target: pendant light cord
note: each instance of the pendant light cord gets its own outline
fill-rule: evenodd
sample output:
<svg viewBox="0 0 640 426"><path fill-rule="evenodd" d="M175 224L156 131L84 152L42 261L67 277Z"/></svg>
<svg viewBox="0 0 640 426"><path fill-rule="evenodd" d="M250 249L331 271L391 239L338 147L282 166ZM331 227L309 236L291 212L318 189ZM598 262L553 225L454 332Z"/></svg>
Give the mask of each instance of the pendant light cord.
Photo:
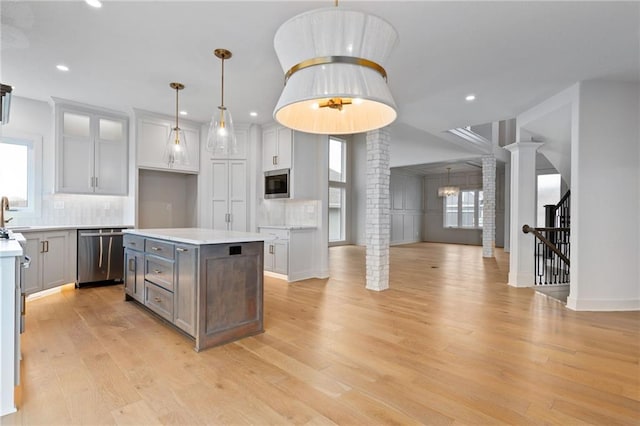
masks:
<svg viewBox="0 0 640 426"><path fill-rule="evenodd" d="M223 56L221 59L221 106L223 110L224 108L224 62L225 60Z"/></svg>
<svg viewBox="0 0 640 426"><path fill-rule="evenodd" d="M179 128L178 119L179 112L178 101L178 95L179 89L180 88L176 87L176 125L176 133Z"/></svg>

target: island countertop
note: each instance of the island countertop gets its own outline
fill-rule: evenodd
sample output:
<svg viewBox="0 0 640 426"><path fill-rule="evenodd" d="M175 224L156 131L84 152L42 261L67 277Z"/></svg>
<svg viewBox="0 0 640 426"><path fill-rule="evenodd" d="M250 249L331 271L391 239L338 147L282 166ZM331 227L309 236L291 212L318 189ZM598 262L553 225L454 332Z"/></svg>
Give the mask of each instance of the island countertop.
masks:
<svg viewBox="0 0 640 426"><path fill-rule="evenodd" d="M20 243L25 241L24 237L20 234L11 233L9 239L0 239L0 257L12 257L21 256L23 253L23 249Z"/></svg>
<svg viewBox="0 0 640 426"><path fill-rule="evenodd" d="M210 228L155 228L153 229L127 229L122 231L126 234L137 235L145 237L161 239L189 244L201 245L265 241L265 235L254 233L234 231L209 229Z"/></svg>

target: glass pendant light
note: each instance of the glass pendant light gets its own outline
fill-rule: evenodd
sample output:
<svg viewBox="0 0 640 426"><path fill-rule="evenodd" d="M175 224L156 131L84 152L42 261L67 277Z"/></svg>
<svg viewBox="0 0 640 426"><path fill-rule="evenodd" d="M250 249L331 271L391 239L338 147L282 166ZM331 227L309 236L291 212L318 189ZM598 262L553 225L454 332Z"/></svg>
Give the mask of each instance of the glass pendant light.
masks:
<svg viewBox="0 0 640 426"><path fill-rule="evenodd" d="M173 82L169 86L176 91L176 122L175 127L171 129L165 148L163 156L163 161L167 163L170 168L177 166L185 166L189 165L187 142L184 132L179 126L178 118L179 114L178 94L180 90L183 90L185 86L181 83Z"/></svg>
<svg viewBox="0 0 640 426"><path fill-rule="evenodd" d="M221 103L218 107L218 111L214 112L209 129L207 141L207 149L211 151L218 156L224 156L230 154L237 154L236 136L234 130L233 123L230 111L224 105L224 61L232 57L232 53L228 50L224 49L216 49L214 52L215 56L221 59Z"/></svg>

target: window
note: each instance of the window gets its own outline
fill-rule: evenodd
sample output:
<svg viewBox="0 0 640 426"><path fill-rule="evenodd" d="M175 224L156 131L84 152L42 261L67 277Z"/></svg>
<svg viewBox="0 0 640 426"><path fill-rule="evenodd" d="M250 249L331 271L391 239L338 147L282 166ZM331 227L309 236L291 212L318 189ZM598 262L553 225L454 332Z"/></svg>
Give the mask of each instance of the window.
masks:
<svg viewBox="0 0 640 426"><path fill-rule="evenodd" d="M459 194L445 197L443 205L444 207L444 219L443 223L444 227L453 228L482 228L483 222L483 190L461 190Z"/></svg>
<svg viewBox="0 0 640 426"><path fill-rule="evenodd" d="M329 140L329 200L328 204L329 210L329 243L341 243L346 242L346 226L347 174L347 146L346 141L330 137Z"/></svg>
<svg viewBox="0 0 640 426"><path fill-rule="evenodd" d="M8 197L11 210L33 212L35 208L35 164L34 141L4 137L0 142L0 158L2 161L2 167L0 167L0 195Z"/></svg>

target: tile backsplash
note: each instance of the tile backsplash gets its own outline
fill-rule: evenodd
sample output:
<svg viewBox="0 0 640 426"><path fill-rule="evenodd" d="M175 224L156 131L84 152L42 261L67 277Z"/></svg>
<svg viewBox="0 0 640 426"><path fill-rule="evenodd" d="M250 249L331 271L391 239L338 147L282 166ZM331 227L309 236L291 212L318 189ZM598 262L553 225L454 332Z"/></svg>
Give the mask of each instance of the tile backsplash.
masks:
<svg viewBox="0 0 640 426"><path fill-rule="evenodd" d="M130 223L123 223L123 213L126 197L118 196L59 194L49 194L42 197L40 215L22 215L7 211L7 217L15 217L8 225L12 226L63 225L125 225Z"/></svg>
<svg viewBox="0 0 640 426"><path fill-rule="evenodd" d="M320 226L320 222L321 200L264 200L260 206L259 210L258 221L259 225L278 225L301 226Z"/></svg>

